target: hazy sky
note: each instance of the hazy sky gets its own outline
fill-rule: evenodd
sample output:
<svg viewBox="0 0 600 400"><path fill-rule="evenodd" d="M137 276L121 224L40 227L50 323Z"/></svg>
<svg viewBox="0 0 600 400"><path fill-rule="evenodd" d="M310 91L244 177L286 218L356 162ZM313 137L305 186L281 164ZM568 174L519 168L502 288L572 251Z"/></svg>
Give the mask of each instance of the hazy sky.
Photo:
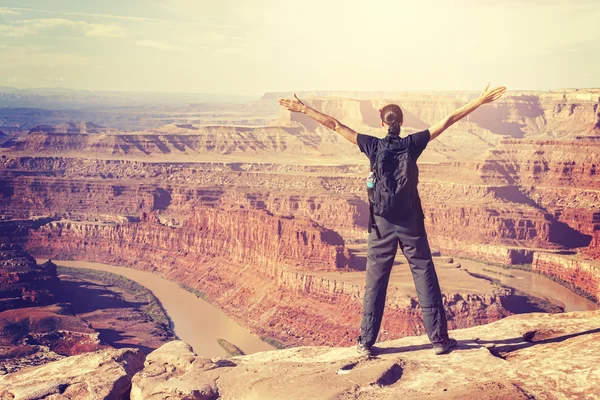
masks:
<svg viewBox="0 0 600 400"><path fill-rule="evenodd" d="M399 1L331 0L102 0L0 0L0 86L90 89L260 94L267 91L312 90L481 90L487 81L513 89L549 90L570 87L600 87L600 1L510 0Z"/></svg>

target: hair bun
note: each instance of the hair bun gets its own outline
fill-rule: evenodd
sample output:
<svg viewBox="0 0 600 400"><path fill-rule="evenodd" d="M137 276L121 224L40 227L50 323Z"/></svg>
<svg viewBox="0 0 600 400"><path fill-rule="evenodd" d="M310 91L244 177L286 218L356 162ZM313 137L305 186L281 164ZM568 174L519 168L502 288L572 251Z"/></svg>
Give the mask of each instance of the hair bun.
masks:
<svg viewBox="0 0 600 400"><path fill-rule="evenodd" d="M401 109L398 105L394 104L389 104L385 106L380 110L381 120L386 123L389 125L400 124L403 122L403 113Z"/></svg>
<svg viewBox="0 0 600 400"><path fill-rule="evenodd" d="M386 123L391 124L395 122L396 122L396 117L397 117L395 113L391 112L390 112L386 114L384 118Z"/></svg>

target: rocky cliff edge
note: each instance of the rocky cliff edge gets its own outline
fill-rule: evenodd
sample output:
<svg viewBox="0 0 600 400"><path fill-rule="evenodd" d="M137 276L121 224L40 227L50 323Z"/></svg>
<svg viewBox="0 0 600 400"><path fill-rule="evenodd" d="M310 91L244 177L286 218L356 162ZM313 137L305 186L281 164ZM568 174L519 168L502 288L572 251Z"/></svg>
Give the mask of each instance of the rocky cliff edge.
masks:
<svg viewBox="0 0 600 400"><path fill-rule="evenodd" d="M491 324L450 332L459 342L459 346L447 355L435 356L425 336L404 338L379 344L379 353L373 358L359 357L353 348L303 347L258 353L225 359L211 359L196 355L188 345L181 341L169 342L147 356L142 367L139 354L129 360L113 349L84 354L0 377L0 398L30 399L33 394L47 393L54 399L81 398L100 398L89 392L89 397L69 397L69 393L86 394L80 389L84 379L93 382L94 373L83 376L82 371L92 371L102 365L115 365L105 370L94 385L110 398L153 399L405 399L600 399L600 311L557 314L530 314L511 316ZM131 390L125 389L131 376Z"/></svg>

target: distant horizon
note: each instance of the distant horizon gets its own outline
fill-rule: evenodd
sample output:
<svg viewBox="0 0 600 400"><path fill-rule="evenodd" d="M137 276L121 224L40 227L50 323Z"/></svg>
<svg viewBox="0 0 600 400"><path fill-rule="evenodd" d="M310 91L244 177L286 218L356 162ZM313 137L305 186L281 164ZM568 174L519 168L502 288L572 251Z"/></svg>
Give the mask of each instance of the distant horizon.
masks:
<svg viewBox="0 0 600 400"><path fill-rule="evenodd" d="M18 87L14 86L0 85L0 92L6 89L12 89L20 91L57 91L113 93L165 94L186 95L232 96L243 97L250 97L261 96L271 93L290 93L331 92L355 92L362 93L375 92L379 93L418 92L456 92L475 93L484 90L455 89L431 89L379 90L375 89L371 90L337 89L319 89L297 90L286 90L264 91L260 93L251 94L219 92L213 92L191 91L190 92L180 91L133 90L105 89L83 89L58 86L52 87ZM573 90L600 90L600 86L595 87L564 87L544 90L540 89L515 89L507 88L507 92L555 92ZM490 83L490 87L495 86Z"/></svg>

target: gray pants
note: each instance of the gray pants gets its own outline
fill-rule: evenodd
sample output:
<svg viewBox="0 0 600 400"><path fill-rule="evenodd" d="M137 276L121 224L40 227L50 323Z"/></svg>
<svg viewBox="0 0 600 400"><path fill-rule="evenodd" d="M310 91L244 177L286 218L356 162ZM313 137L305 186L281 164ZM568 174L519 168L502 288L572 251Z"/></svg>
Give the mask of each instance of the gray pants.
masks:
<svg viewBox="0 0 600 400"><path fill-rule="evenodd" d="M423 322L429 338L432 343L444 342L448 337L446 316L443 306L440 288L433 262L422 215L416 213L404 218L396 223L392 223L382 217L373 216L381 237L378 239L375 228L369 233L366 272L366 286L364 295L363 312L359 342L370 346L375 343L380 329L384 308L387 288L393 263L399 245L410 266L422 312Z"/></svg>

